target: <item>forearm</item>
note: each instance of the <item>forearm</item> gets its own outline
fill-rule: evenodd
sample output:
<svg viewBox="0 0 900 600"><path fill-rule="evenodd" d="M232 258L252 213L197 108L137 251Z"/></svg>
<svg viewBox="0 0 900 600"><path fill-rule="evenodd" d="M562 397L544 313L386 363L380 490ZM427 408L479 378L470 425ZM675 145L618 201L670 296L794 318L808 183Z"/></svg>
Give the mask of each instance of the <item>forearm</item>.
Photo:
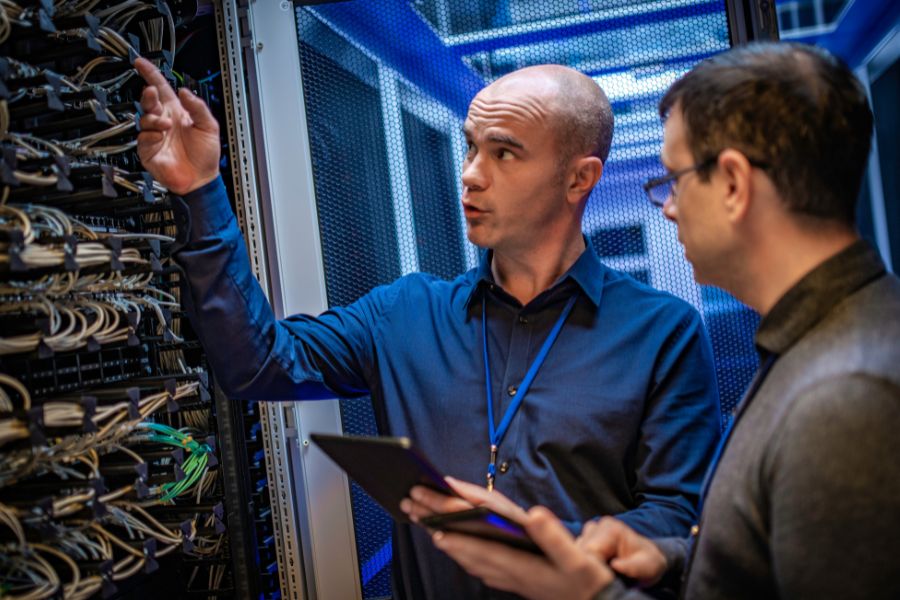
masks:
<svg viewBox="0 0 900 600"><path fill-rule="evenodd" d="M229 204L221 178L187 195L184 200L189 208L189 229L186 233L186 243L174 256L184 272L183 300L192 324L206 351L218 381L229 396L247 399L267 400L328 397L333 395L322 384L322 376L288 343L276 344L276 340L284 335L259 284L253 276L244 242Z"/></svg>

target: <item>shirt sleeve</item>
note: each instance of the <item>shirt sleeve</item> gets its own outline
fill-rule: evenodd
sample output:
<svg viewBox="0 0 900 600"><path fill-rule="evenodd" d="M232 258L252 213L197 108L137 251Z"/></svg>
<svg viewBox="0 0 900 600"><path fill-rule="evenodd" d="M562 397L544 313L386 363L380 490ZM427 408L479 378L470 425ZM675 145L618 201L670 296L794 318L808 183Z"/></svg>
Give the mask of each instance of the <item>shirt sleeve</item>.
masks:
<svg viewBox="0 0 900 600"><path fill-rule="evenodd" d="M676 319L657 356L654 381L648 395L636 451L635 477L632 492L638 504L636 508L615 516L643 535L651 538L687 535L691 526L697 522L697 507L702 482L720 436L720 409L712 349L698 312L685 307L680 318Z"/></svg>
<svg viewBox="0 0 900 600"><path fill-rule="evenodd" d="M900 597L900 578L896 577L900 549L900 386L868 375L852 375L821 382L799 395L768 450L763 466L770 512L771 542L770 552L779 597L817 597L875 599Z"/></svg>
<svg viewBox="0 0 900 600"><path fill-rule="evenodd" d="M298 315L281 320L276 319L264 293L252 273L246 248L221 178L187 195L179 218L183 245L174 255L183 270L183 300L192 325L204 347L218 382L229 397L252 400L279 400L314 399L365 394L370 387L375 353L374 329L377 319L391 302L392 289L378 288L349 307L327 311L318 317Z"/></svg>

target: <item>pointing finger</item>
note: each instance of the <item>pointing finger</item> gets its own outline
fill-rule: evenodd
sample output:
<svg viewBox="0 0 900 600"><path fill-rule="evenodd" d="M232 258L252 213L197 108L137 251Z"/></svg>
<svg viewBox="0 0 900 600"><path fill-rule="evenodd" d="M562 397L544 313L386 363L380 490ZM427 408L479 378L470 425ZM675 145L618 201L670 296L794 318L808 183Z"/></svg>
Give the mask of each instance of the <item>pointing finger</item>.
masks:
<svg viewBox="0 0 900 600"><path fill-rule="evenodd" d="M134 67L145 81L150 85L156 87L162 102L166 102L175 99L175 93L165 78L156 66L149 61L141 57L135 60Z"/></svg>
<svg viewBox="0 0 900 600"><path fill-rule="evenodd" d="M163 107L159 99L159 95L156 87L152 86L146 86L142 93L140 102L142 111L147 114L163 115Z"/></svg>

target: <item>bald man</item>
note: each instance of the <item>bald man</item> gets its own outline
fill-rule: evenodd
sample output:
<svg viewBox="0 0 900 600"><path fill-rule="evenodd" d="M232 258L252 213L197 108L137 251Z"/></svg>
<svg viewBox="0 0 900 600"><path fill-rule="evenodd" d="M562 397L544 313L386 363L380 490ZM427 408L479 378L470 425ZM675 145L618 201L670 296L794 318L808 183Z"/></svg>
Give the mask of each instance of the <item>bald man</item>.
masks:
<svg viewBox="0 0 900 600"><path fill-rule="evenodd" d="M492 496L514 506L547 505L577 533L580 523L598 515L614 515L644 535L685 535L693 521L701 479L718 437L719 413L711 350L698 314L688 305L601 264L580 229L587 198L600 179L609 150L613 125L610 103L595 82L574 70L553 66L533 67L509 74L481 91L473 101L464 126L467 141L462 200L469 240L486 250L478 267L449 282L419 272L373 290L348 307L336 307L317 317L298 315L277 321L252 275L243 242L218 173L218 127L203 103L184 89L176 95L149 61L139 60L135 65L149 84L144 93L139 152L145 168L187 202L191 226L176 257L186 273L185 303L221 386L230 397L252 400L309 399L371 395L380 432L410 437L444 473L502 491ZM481 598L494 594L434 548L424 529L398 523L394 537L394 589L397 598Z"/></svg>

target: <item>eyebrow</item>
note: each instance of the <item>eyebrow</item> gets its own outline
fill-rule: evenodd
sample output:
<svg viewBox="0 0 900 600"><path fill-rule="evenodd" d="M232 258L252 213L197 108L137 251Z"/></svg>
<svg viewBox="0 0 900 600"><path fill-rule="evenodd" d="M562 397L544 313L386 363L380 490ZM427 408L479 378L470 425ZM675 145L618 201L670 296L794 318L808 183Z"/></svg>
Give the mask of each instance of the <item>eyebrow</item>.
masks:
<svg viewBox="0 0 900 600"><path fill-rule="evenodd" d="M488 136L487 141L492 143L505 145L522 150L526 149L525 148L524 144L512 136L504 135L494 134ZM464 125L462 131L467 140L472 138L471 130Z"/></svg>

